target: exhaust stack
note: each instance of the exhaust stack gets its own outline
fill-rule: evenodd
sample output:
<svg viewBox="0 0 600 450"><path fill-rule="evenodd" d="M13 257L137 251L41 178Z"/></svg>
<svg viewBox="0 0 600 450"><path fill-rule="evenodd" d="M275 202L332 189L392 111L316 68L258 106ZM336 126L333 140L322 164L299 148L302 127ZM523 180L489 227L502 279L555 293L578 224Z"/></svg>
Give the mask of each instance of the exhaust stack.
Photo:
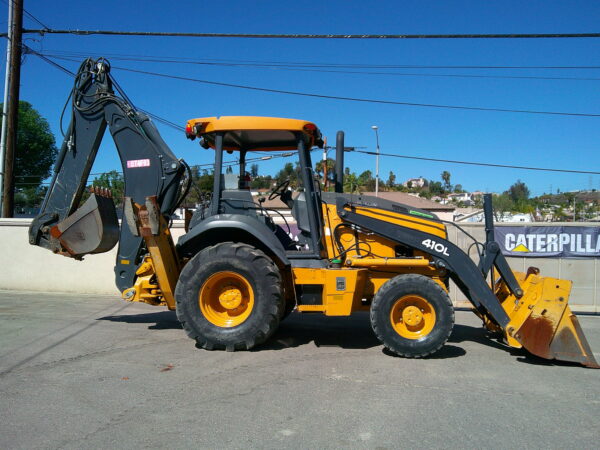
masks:
<svg viewBox="0 0 600 450"><path fill-rule="evenodd" d="M338 131L336 137L336 152L335 175L335 193L343 193L344 177L344 131Z"/></svg>

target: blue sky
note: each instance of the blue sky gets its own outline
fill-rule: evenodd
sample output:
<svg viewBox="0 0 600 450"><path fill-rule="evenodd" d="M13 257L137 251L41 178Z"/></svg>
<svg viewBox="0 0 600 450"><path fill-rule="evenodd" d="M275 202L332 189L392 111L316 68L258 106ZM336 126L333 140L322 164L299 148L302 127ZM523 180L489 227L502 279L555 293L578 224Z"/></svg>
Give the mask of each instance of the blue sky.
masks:
<svg viewBox="0 0 600 450"><path fill-rule="evenodd" d="M338 101L239 90L129 73L114 69L113 74L136 105L179 124L193 117L229 115L256 115L290 117L314 121L333 144L337 129L346 131L346 144L374 150L375 138L371 125L379 126L381 152L437 158L597 171L600 166L600 117L571 117L437 109ZM309 1L205 2L119 1L87 2L26 0L25 8L51 28L244 33L378 33L568 33L600 31L600 3L596 1L379 1ZM567 66L600 66L600 39L426 40L311 40L213 39L27 35L26 44L40 52L82 52L94 57L118 54L216 59L339 64ZM600 113L600 81L464 78L330 73L280 70L272 68L227 67L123 61L112 60L112 65L252 86L342 96L425 103L572 112ZM527 183L534 195L552 190L600 189L600 176L552 173L478 167L385 158L380 160L380 177L385 180L392 169L399 181L416 176L439 180L443 169L452 173L452 181L470 190L502 191L519 178ZM60 145L59 115L72 83L71 78L30 54L22 67L21 98L30 102L48 119ZM600 78L600 70L554 70L413 69L395 71L401 73L551 76ZM212 162L212 154L172 129L159 125L161 133L174 152L192 165ZM112 140L107 133L93 172L120 168ZM376 167L373 156L349 154L345 164L358 173ZM261 172L274 174L283 163L281 159L263 163ZM6 2L0 16L0 27L6 27ZM40 28L26 16L25 28ZM63 61L64 66L76 71L78 63ZM370 69L379 73L390 69Z"/></svg>

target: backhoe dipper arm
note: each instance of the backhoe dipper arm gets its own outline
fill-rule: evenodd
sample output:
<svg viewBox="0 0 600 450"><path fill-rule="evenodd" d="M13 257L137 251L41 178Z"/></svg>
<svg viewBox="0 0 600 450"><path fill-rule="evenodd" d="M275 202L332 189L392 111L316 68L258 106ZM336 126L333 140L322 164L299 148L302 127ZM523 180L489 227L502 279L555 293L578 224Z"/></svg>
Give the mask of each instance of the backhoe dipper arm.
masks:
<svg viewBox="0 0 600 450"><path fill-rule="evenodd" d="M89 201L77 210L107 124L116 145L121 162L125 183L124 197L129 197L136 203L143 204L148 196L157 196L161 214L171 216L181 198L182 182L187 165L182 161L178 160L160 136L157 129L146 115L136 110L122 93L122 98L114 94L109 62L103 59L95 60L88 58L82 63L76 76L72 96L71 121L55 166L53 178L39 214L33 221L29 231L30 243L76 258L91 253L98 253L110 250L119 239L119 246L115 268L117 287L122 291L133 285L136 271L144 253L143 238L133 235L125 223L118 229L113 203L107 198L111 195L104 191L95 191ZM76 231L71 233L69 244L76 241L73 246L67 245L64 236L69 226ZM98 236L91 236L94 226Z"/></svg>

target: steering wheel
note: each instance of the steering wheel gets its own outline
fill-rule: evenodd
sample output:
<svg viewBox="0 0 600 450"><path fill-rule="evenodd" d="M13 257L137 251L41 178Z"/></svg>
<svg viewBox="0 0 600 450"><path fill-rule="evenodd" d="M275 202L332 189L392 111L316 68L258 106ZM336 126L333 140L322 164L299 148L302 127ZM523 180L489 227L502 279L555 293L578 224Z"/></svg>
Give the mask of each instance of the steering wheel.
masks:
<svg viewBox="0 0 600 450"><path fill-rule="evenodd" d="M282 182L273 189L268 198L268 200L272 200L276 198L281 196L286 191L290 184L290 178L288 178Z"/></svg>

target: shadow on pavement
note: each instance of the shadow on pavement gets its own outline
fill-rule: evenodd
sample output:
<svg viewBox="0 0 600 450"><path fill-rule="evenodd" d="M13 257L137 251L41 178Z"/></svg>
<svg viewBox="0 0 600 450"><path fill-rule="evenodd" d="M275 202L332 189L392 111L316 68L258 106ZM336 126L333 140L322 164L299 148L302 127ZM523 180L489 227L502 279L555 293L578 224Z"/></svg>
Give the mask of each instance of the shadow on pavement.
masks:
<svg viewBox="0 0 600 450"><path fill-rule="evenodd" d="M114 322L122 322L132 324L149 324L148 329L158 330L171 329L182 329L180 322L177 319L176 315L174 311L162 311L160 312L156 312L140 314L124 315L115 315L101 317L96 320L104 320Z"/></svg>
<svg viewBox="0 0 600 450"><path fill-rule="evenodd" d="M507 352L512 356L516 356L516 361L527 364L541 366L563 366L567 367L574 366L580 366L580 364L572 362L552 360L541 358L529 353L524 349L519 349L510 347L498 341L491 337L488 331L482 327L474 327L456 324L448 342L459 343L465 341L470 341Z"/></svg>
<svg viewBox="0 0 600 450"><path fill-rule="evenodd" d="M453 345L445 344L441 349L432 355L426 357L421 359L445 359L458 357L463 356L467 353L463 348L459 347ZM402 358L384 347L382 351L385 355L393 357Z"/></svg>
<svg viewBox="0 0 600 450"><path fill-rule="evenodd" d="M360 312L348 317L329 317L319 314L298 313L294 312L281 323L277 331L267 342L251 351L278 350L297 347L313 343L318 347L335 347L347 349L366 349L376 347L381 345L371 329L368 313ZM473 342L507 352L516 357L519 362L529 364L545 366L579 366L575 363L541 359L530 354L524 350L511 348L493 339L483 327L477 327L455 324L453 331L446 345L428 359L442 359L458 357L465 355L467 351L461 347L451 344L458 344L466 341ZM159 330L182 328L173 310L140 314L122 315L113 315L101 317L96 320L136 324L149 324L148 329ZM382 352L391 356L397 356L383 347Z"/></svg>
<svg viewBox="0 0 600 450"><path fill-rule="evenodd" d="M366 349L381 345L372 331L367 313L359 313L346 317L328 317L318 313L312 314L294 312L280 324L279 328L269 340L254 350L280 350L308 344L312 342L318 347L338 347L346 349Z"/></svg>

